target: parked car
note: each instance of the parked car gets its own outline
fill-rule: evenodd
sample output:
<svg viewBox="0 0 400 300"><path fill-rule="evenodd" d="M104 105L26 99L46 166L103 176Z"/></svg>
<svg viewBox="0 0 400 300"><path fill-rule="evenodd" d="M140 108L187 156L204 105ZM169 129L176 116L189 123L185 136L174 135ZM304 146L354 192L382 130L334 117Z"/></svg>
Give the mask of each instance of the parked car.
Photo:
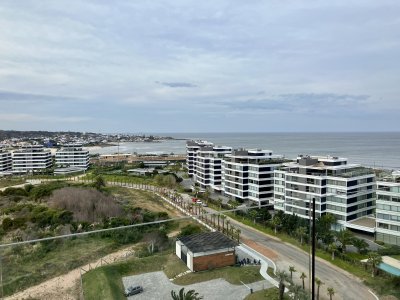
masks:
<svg viewBox="0 0 400 300"><path fill-rule="evenodd" d="M131 286L129 287L125 290L124 295L127 297L138 294L143 292L143 287L141 286Z"/></svg>
<svg viewBox="0 0 400 300"><path fill-rule="evenodd" d="M192 202L195 203L197 203L198 199L196 198L192 198Z"/></svg>

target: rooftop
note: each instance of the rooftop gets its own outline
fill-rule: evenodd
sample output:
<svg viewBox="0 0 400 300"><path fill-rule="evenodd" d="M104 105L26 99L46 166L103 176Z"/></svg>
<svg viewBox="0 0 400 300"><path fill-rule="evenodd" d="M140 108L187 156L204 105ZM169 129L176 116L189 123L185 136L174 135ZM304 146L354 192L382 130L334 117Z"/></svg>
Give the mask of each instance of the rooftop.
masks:
<svg viewBox="0 0 400 300"><path fill-rule="evenodd" d="M376 224L375 218L369 217L362 217L355 220L348 222L349 223L357 225L371 228L375 228Z"/></svg>
<svg viewBox="0 0 400 300"><path fill-rule="evenodd" d="M177 239L180 241L193 253L213 251L228 248L232 248L238 245L238 243L234 241L225 235L221 233L216 231L217 232L207 232L195 234L189 236L185 236Z"/></svg>

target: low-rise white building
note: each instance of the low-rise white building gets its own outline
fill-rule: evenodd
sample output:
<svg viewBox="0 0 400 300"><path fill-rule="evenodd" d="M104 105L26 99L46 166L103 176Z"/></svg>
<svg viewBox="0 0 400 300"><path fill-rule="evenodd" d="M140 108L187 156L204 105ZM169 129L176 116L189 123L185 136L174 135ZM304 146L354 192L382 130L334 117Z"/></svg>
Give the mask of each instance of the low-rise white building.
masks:
<svg viewBox="0 0 400 300"><path fill-rule="evenodd" d="M400 175L394 175L392 178L388 177L381 181L377 181L377 187L376 194L377 192L376 209L376 240L384 242L389 244L400 245Z"/></svg>
<svg viewBox="0 0 400 300"><path fill-rule="evenodd" d="M57 167L72 167L79 168L83 170L87 170L89 166L89 151L83 149L81 144L68 144L70 145L65 145L55 153L55 163Z"/></svg>
<svg viewBox="0 0 400 300"><path fill-rule="evenodd" d="M40 145L24 145L18 150L12 152L12 170L14 173L18 173L35 172L42 171L46 169L51 168L52 164L52 159L50 150L46 150Z"/></svg>

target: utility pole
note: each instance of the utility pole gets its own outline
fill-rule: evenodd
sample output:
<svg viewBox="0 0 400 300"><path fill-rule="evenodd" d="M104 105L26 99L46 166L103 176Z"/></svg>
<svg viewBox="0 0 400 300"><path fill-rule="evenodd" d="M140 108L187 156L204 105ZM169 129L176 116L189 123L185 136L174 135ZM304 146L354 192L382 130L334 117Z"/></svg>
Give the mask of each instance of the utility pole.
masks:
<svg viewBox="0 0 400 300"><path fill-rule="evenodd" d="M312 279L312 299L314 300L315 298L315 256L316 238L316 233L315 226L316 228L315 215L315 197L313 197L312 202Z"/></svg>

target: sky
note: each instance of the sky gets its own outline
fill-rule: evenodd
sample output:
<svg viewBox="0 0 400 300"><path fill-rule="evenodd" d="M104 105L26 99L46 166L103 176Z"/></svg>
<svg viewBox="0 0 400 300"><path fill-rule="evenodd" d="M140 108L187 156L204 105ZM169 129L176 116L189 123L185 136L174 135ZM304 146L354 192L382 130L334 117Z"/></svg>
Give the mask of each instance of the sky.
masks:
<svg viewBox="0 0 400 300"><path fill-rule="evenodd" d="M146 1L34 0L1 0L0 5L0 129L12 130L59 130L132 133L145 132L213 132L400 131L400 1L374 0L346 1L285 0L234 0L228 1L150 0Z"/></svg>

